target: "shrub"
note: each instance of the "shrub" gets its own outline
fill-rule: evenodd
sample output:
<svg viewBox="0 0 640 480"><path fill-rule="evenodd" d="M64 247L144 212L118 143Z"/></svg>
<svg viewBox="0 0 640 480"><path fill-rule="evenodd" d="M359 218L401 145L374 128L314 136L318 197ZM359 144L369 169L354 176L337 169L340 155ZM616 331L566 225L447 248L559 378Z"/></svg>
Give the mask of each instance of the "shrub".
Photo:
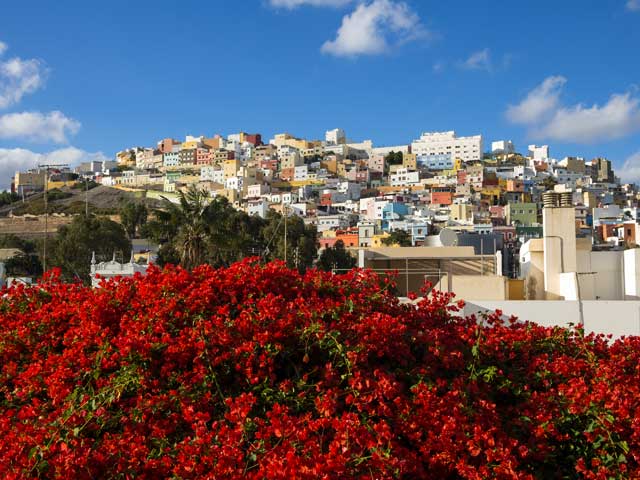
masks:
<svg viewBox="0 0 640 480"><path fill-rule="evenodd" d="M1 478L409 478L459 479L518 478L639 478L640 442L640 339L628 338L611 343L601 337L582 337L580 332L498 320L499 313L483 322L457 317L449 295L435 292L413 305L403 305L390 294L390 281L358 269L339 277L313 270L302 275L277 263L262 265L249 259L224 270L201 266L192 273L177 268L152 269L147 276L106 283L98 289L60 282L54 274L37 288L16 287L0 300L0 472Z"/></svg>

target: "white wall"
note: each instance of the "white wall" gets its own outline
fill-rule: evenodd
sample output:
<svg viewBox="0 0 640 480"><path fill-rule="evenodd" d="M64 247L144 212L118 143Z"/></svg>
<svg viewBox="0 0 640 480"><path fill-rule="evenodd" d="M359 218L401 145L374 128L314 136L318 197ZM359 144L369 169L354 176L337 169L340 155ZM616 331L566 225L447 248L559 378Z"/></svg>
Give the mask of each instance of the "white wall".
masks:
<svg viewBox="0 0 640 480"><path fill-rule="evenodd" d="M575 208L554 207L554 208L543 208L544 248L545 291L549 300L558 299L563 296L562 289L561 274L567 272L577 272L575 222Z"/></svg>
<svg viewBox="0 0 640 480"><path fill-rule="evenodd" d="M582 301L582 316L580 312L580 302L574 301L492 301L474 300L466 304L462 313L468 315L497 310L502 310L503 318L507 319L513 315L524 321L530 321L539 325L547 327L559 326L564 327L581 324L581 315L584 320L585 333L610 334L615 338L631 335L640 336L640 301Z"/></svg>
<svg viewBox="0 0 640 480"><path fill-rule="evenodd" d="M624 267L625 289L625 299L630 300L636 300L640 299L640 249L630 249L625 251L624 252Z"/></svg>

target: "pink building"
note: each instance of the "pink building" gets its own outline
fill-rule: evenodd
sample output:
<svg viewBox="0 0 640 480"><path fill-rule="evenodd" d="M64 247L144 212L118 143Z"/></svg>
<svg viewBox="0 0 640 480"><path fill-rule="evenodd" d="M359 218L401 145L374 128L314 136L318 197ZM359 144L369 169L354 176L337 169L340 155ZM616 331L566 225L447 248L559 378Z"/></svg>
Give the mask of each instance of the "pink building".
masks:
<svg viewBox="0 0 640 480"><path fill-rule="evenodd" d="M210 150L207 148L200 147L196 149L196 165L211 165L213 161L213 157Z"/></svg>

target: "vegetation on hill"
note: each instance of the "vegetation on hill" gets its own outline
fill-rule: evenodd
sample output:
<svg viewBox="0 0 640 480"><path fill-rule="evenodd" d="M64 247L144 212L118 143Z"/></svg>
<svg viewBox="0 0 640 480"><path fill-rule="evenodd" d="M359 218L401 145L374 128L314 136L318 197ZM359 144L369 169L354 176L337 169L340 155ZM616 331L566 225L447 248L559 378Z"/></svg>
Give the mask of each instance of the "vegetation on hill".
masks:
<svg viewBox="0 0 640 480"><path fill-rule="evenodd" d="M100 185L90 181L88 185L82 182L69 187L63 187L59 189L51 189L48 193L48 209L49 213L71 214L84 214L88 201L90 213L102 215L117 215L123 203L135 201L151 207L156 207L160 205L159 201L148 199L137 199L134 193ZM45 213L43 193L41 192L25 198L25 202L20 202L4 205L0 199L0 215L7 215L10 211L15 215L29 214L34 215L41 215Z"/></svg>
<svg viewBox="0 0 640 480"><path fill-rule="evenodd" d="M0 299L0 478L218 478L282 479L405 478L461 479L640 478L640 338L628 338L611 343L600 337L582 337L580 332L498 321L498 313L481 326L476 320L452 316L451 297L437 293L414 304L401 304L390 292L391 284L369 272L355 271L338 276L310 269L304 276L277 263L264 265L251 259L222 270L203 265L192 273L181 269L151 270L148 276L108 283L97 289L60 282L54 277L36 288L15 288Z"/></svg>

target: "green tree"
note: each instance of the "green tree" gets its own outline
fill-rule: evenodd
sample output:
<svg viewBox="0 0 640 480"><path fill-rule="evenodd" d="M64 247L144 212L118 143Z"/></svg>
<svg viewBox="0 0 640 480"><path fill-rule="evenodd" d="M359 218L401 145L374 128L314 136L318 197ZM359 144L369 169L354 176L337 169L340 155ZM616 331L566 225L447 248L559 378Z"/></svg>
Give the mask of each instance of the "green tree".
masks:
<svg viewBox="0 0 640 480"><path fill-rule="evenodd" d="M209 199L206 193L198 190L195 186L180 194L180 202L176 204L166 201L165 207L155 212L155 219L147 223L143 230L143 234L161 245L158 260L161 265L167 263L179 263L184 267L189 269L203 263L208 263L214 266L226 266L249 256L262 256L265 260L284 259L285 247L284 235L285 227L284 216L270 210L266 220L237 210L223 197ZM290 267L296 267L302 271L312 266L317 256L317 233L315 227L305 225L303 220L296 216L290 216L287 220L287 262Z"/></svg>
<svg viewBox="0 0 640 480"><path fill-rule="evenodd" d="M64 279L69 280L81 280L87 284L90 280L90 260L94 251L98 261L105 261L111 259L114 254L124 261L128 261L131 250L131 244L122 225L112 221L105 217L88 216L76 216L70 225L61 227L51 244L49 251L48 266L60 268Z"/></svg>
<svg viewBox="0 0 640 480"><path fill-rule="evenodd" d="M0 207L6 205L10 204L19 200L20 197L16 193L3 191L5 192L0 192Z"/></svg>
<svg viewBox="0 0 640 480"><path fill-rule="evenodd" d="M389 246L398 245L402 247L412 246L411 235L407 231L403 230L396 230L391 232L389 236L383 239L382 242L384 245Z"/></svg>
<svg viewBox="0 0 640 480"><path fill-rule="evenodd" d="M29 254L23 253L6 260L5 265L6 271L8 276L19 277L29 277L36 278L42 275L42 264L37 254Z"/></svg>
<svg viewBox="0 0 640 480"><path fill-rule="evenodd" d="M317 267L328 272L334 269L334 268L340 271L345 270L349 270L355 267L357 263L355 258L346 251L343 240L338 240L333 247L328 247L323 250L318 260Z"/></svg>
<svg viewBox="0 0 640 480"><path fill-rule="evenodd" d="M403 154L401 151L397 152L391 151L385 157L385 163L388 165L401 165L403 162Z"/></svg>
<svg viewBox="0 0 640 480"><path fill-rule="evenodd" d="M145 204L143 203L128 201L121 207L119 215L120 215L121 222L130 238L136 238L136 235L140 229L144 226L147 221L148 215L148 210Z"/></svg>
<svg viewBox="0 0 640 480"><path fill-rule="evenodd" d="M191 185L186 192L179 191L179 205L170 204L170 208L174 208L175 214L180 221L175 241L175 247L180 256L181 265L187 269L192 269L201 264L205 263L209 240L207 221L207 212L210 201L208 194L194 185Z"/></svg>
<svg viewBox="0 0 640 480"><path fill-rule="evenodd" d="M23 239L14 235L5 235L0 238L0 248L12 248L19 249L22 253L6 261L5 264L7 274L11 276L30 277L39 277L42 273L42 264L38 254L39 249L37 244L33 241Z"/></svg>
<svg viewBox="0 0 640 480"><path fill-rule="evenodd" d="M246 247L250 237L259 235L259 229L253 227L246 214L236 211L224 197L209 198L208 194L194 185L185 192L180 192L178 204L165 199L164 208L155 211L155 220L150 221L142 230L143 234L160 244L159 264L180 263L184 268L191 269L206 262L219 267L243 257L242 253Z"/></svg>

